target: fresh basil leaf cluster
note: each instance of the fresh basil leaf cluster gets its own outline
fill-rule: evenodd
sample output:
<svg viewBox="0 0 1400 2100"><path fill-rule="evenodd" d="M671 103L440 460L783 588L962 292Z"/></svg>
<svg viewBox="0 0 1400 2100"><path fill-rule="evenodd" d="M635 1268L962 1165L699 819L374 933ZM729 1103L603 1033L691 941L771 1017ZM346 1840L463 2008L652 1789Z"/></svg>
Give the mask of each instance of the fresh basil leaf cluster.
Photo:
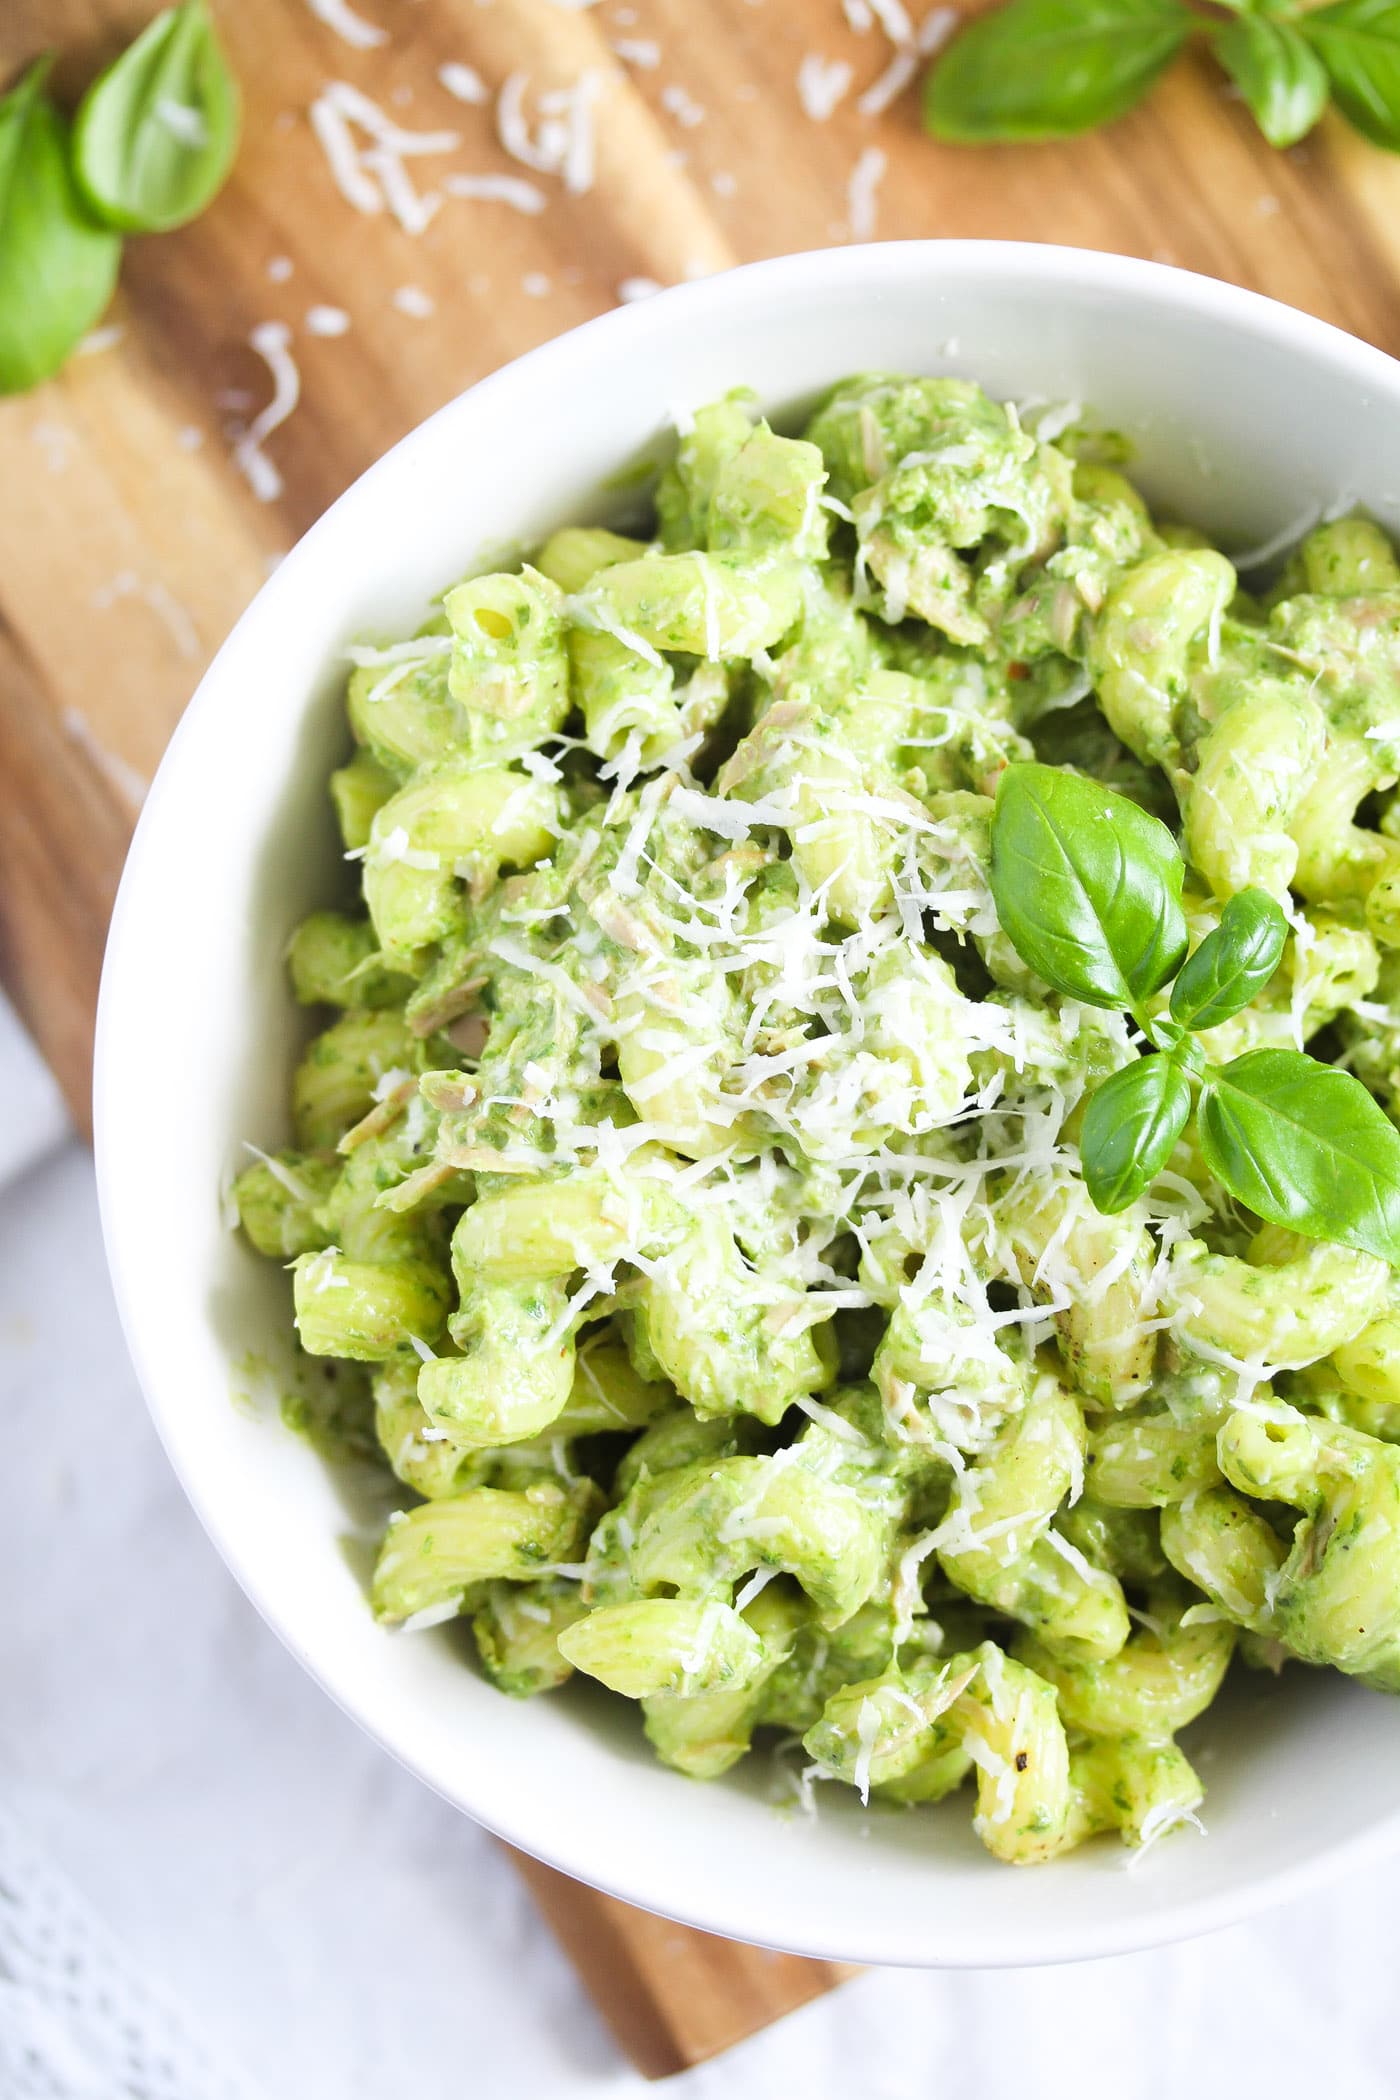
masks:
<svg viewBox="0 0 1400 2100"><path fill-rule="evenodd" d="M1332 98L1346 119L1376 145L1400 152L1400 0L1342 0L1314 9L1303 0L1221 0L1233 17L1208 16L1185 0L1009 0L1009 4L977 17L951 42L926 77L924 105L925 126L935 137L958 143L1031 142L1066 138L1113 122L1139 103L1191 37L1201 35L1238 89L1265 137L1277 148L1292 145L1314 127Z"/></svg>
<svg viewBox="0 0 1400 2100"><path fill-rule="evenodd" d="M208 15L206 0L187 0L157 16L132 46L87 90L71 133L46 89L52 57L38 60L0 102L0 394L26 390L54 374L105 309L117 281L123 233L159 232L184 223L206 207L228 174L238 142L238 92Z"/></svg>
<svg viewBox="0 0 1400 2100"><path fill-rule="evenodd" d="M1209 1062L1195 1036L1236 1016L1251 1003L1279 968L1288 928L1278 902L1260 890L1244 890L1226 903L1217 926L1189 956L1181 899L1185 866L1171 833L1134 803L1081 776L1042 764L1015 764L1002 776L992 825L990 883L1001 926L1024 961L1053 988L1088 1005L1130 1012L1152 1048L1100 1084L1087 1103L1079 1143L1085 1183L1096 1208L1111 1215L1131 1205L1163 1168L1195 1108L1197 1138L1205 1164L1226 1190L1259 1217L1308 1237L1342 1243L1400 1265L1400 1132L1354 1076L1293 1050L1255 1049L1219 1067ZM1149 1013L1148 1002L1171 983L1166 1015Z"/></svg>

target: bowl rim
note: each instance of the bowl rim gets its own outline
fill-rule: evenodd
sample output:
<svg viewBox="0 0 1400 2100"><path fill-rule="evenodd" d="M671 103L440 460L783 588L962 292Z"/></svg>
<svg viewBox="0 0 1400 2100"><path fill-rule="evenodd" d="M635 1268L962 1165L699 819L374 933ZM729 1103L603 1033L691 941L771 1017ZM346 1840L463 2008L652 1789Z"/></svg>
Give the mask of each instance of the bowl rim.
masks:
<svg viewBox="0 0 1400 2100"><path fill-rule="evenodd" d="M104 1247L123 1333L143 1396L165 1454L208 1537L260 1616L334 1702L403 1767L503 1841L580 1881L644 1910L753 1945L825 1959L875 1965L971 1968L1054 1964L1138 1951L1218 1930L1322 1886L1355 1865L1400 1852L1400 1807L1368 1826L1224 1889L1127 1920L1101 1916L1068 1922L1048 1946L1042 1929L1020 1930L1012 1903L996 1946L909 1948L900 1930L879 1920L835 1945L816 1928L803 1944L764 1935L735 1903L677 1902L647 1883L644 1861L633 1852L634 1872L608 1871L597 1844L544 1845L527 1825L431 1775L386 1721L363 1712L352 1690L283 1624L276 1597L243 1560L234 1526L219 1513L193 1438L182 1433L179 1386L139 1310L135 1273L145 1262L116 1169L120 1046L139 1026L139 1013L129 1013L122 960L135 941L136 894L160 852L163 812L179 794L188 757L216 719L222 666L251 632L277 617L295 598L300 571L350 511L371 502L387 465L430 450L454 418L488 409L495 397L566 373L581 344L612 343L617 356L645 354L650 338L691 316L708 327L739 322L756 302L820 283L834 296L878 293L880 286L947 270L989 282L1064 283L1111 297L1172 304L1280 341L1400 400L1400 362L1342 329L1254 291L1171 265L1090 249L1019 241L926 239L811 250L752 263L607 311L529 350L469 386L416 425L357 477L296 542L246 607L205 670L166 748L135 828L113 908L104 955L97 1014L92 1102L98 1199Z"/></svg>

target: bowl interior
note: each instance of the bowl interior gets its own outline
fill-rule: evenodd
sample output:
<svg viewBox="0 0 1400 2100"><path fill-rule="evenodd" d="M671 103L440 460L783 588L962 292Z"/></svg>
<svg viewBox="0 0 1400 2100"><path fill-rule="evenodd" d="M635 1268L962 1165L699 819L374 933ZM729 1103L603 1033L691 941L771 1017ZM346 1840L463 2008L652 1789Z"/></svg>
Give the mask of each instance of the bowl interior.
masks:
<svg viewBox="0 0 1400 2100"><path fill-rule="evenodd" d="M1278 1684L1245 1678L1192 1732L1207 1785L1208 1844L1185 1833L1125 1873L1119 1847L1096 1843L1040 1874L1013 1876L987 1859L970 1832L966 1802L932 1813L867 1812L829 1787L804 1815L766 1759L753 1758L728 1782L701 1788L655 1764L630 1708L586 1687L521 1705L499 1696L464 1665L460 1629L397 1637L374 1627L361 1591L370 1538L359 1492L279 1422L277 1397L294 1385L287 1281L228 1232L219 1197L246 1139L277 1142L300 1023L285 992L281 955L293 924L343 885L323 782L347 746L339 700L346 642L405 633L436 589L566 521L614 514L636 496L623 468L659 455L676 413L746 383L774 416L843 373L875 367L973 376L998 395L1082 401L1132 442L1132 471L1154 502L1235 546L1258 542L1351 500L1400 529L1400 368L1334 330L1213 282L1116 258L1007 244L921 243L791 258L665 295L551 343L450 405L365 475L282 564L218 657L178 732L145 810L119 898L104 982L97 1091L99 1167L109 1254L133 1356L170 1454L219 1547L269 1621L333 1695L431 1785L518 1845L629 1899L708 1928L816 1955L904 1963L1009 1964L1112 1952L1225 1922L1400 1831L1400 1709L1350 1683L1294 1669Z"/></svg>

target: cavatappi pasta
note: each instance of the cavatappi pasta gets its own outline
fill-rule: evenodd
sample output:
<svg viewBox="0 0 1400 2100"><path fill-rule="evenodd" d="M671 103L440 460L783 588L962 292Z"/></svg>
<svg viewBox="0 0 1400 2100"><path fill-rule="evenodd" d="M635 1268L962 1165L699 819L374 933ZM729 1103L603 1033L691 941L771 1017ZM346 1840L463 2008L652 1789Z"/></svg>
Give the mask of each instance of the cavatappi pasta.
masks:
<svg viewBox="0 0 1400 2100"><path fill-rule="evenodd" d="M1195 531L1154 521L1129 481L963 381L869 376L834 387L798 439L774 434L738 394L696 414L659 486L651 537L567 527L517 570L460 583L417 637L356 651L348 704L356 748L331 790L362 902L306 919L290 944L293 991L324 1018L292 1081L293 1144L248 1165L234 1191L248 1239L290 1269L301 1348L360 1367L384 1460L404 1489L373 1575L373 1610L390 1627L468 1615L487 1676L516 1696L552 1689L580 1670L636 1702L656 1753L686 1775L716 1777L762 1740L800 1742L808 1769L897 1804L973 1790L978 1834L1000 1860L1040 1862L1105 1829L1138 1846L1194 1815L1203 1789L1176 1736L1211 1702L1229 1665L1323 1664L1400 1691L1400 1293L1384 1261L1259 1225L1213 1185L1188 1135L1144 1197L1111 1218L1088 1203L1076 1142L1085 1091L1135 1055L1127 1017L1073 1003L1035 978L999 927L987 880L992 795L1007 763L1027 757L1083 770L1167 820L1183 840L1193 942L1246 885L1283 903L1292 932L1273 983L1206 1045L1213 1055L1309 1043L1400 1104L1400 567L1383 533L1359 516L1318 526L1262 598Z"/></svg>

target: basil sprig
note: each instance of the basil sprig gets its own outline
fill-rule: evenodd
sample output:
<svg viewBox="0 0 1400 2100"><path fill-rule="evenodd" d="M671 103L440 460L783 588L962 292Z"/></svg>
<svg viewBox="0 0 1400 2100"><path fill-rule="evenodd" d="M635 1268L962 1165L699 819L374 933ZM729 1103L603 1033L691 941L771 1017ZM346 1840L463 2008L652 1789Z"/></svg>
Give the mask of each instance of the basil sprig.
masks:
<svg viewBox="0 0 1400 2100"><path fill-rule="evenodd" d="M53 374L105 309L116 283L121 241L94 219L74 182L69 163L66 125L45 90L52 59L38 60L0 103L0 394L32 387Z"/></svg>
<svg viewBox="0 0 1400 2100"><path fill-rule="evenodd" d="M924 121L936 137L967 144L998 140L1040 141L1072 135L1114 120L1138 103L1177 53L1193 28L1193 18L1180 0L1016 0L1004 10L980 16L963 31L928 78Z"/></svg>
<svg viewBox="0 0 1400 2100"><path fill-rule="evenodd" d="M1204 1162L1226 1190L1258 1217L1310 1237L1358 1248L1400 1266L1400 1132L1355 1076L1294 1050L1259 1049L1216 1067L1194 1037L1242 1012L1270 981L1282 958L1288 925L1278 903L1260 890L1245 890L1226 903L1217 926L1188 958L1181 905L1184 865L1170 833L1132 802L1082 776L1037 764L1011 765L1002 776L991 831L990 885L1001 925L1025 963L1056 990L1087 1003L1131 1012L1151 1048L1098 1086L1086 1105L1079 1143L1086 1186L1096 1207L1110 1215L1131 1205L1163 1169L1195 1106L1197 1136ZM1149 1013L1147 1002L1174 977L1167 1015Z"/></svg>
<svg viewBox="0 0 1400 2100"><path fill-rule="evenodd" d="M225 180L237 149L240 97L203 0L186 0L156 16L143 32L89 88L79 108L74 130L75 173L93 209L110 224L130 234L167 231L189 222L207 207Z"/></svg>
<svg viewBox="0 0 1400 2100"><path fill-rule="evenodd" d="M1115 121L1137 106L1193 35L1203 38L1238 89L1265 137L1276 147L1292 145L1316 125L1332 97L1345 118L1375 144L1400 152L1400 0L1342 0L1314 9L1304 0L1220 0L1232 18L1182 0L1012 0L976 17L945 48L925 79L924 124L935 137L956 143L1033 142L1066 138Z"/></svg>

